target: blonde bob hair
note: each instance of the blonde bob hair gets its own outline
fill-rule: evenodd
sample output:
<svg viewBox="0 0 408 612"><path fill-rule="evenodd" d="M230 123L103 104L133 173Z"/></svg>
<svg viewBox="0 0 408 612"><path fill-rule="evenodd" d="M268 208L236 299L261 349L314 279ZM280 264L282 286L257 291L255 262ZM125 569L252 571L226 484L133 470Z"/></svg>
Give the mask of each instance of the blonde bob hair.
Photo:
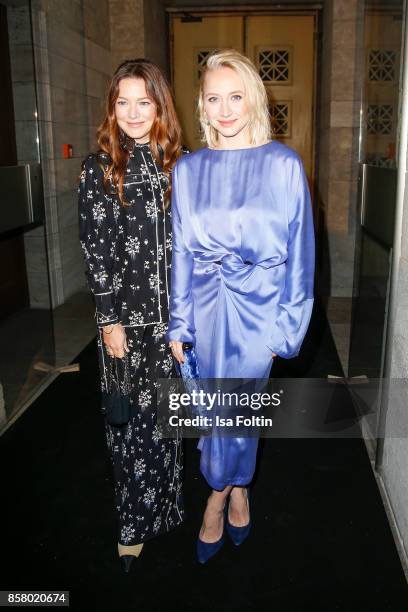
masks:
<svg viewBox="0 0 408 612"><path fill-rule="evenodd" d="M233 49L226 49L213 52L208 58L200 80L198 103L198 114L203 134L203 140L211 148L215 148L218 141L218 131L210 125L206 119L204 107L204 85L207 72L224 67L232 68L242 79L248 105L250 117L248 127L250 143L255 146L263 144L271 139L272 134L267 95L264 85L253 63L244 55Z"/></svg>

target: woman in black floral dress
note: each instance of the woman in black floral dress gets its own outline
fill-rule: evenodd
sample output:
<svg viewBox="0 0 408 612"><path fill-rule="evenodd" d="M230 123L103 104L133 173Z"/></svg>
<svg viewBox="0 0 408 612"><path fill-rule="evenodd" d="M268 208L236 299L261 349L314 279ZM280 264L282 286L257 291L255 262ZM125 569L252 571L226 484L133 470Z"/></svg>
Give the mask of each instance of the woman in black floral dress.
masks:
<svg viewBox="0 0 408 612"><path fill-rule="evenodd" d="M130 372L132 415L128 423L120 427L112 426L105 420L106 434L114 471L116 506L119 520L118 551L125 571L129 570L130 563L140 552L142 543L181 524L184 514L181 495L182 455L181 441L177 439L161 439L156 420L156 379L171 376L173 366L172 355L165 341L167 327L171 254L170 211L168 207L171 169L182 152L181 134L169 88L159 69L148 60L132 60L123 63L114 74L108 95L106 116L98 131L99 154L90 154L83 164L79 190L80 241L84 252L88 282L95 299L98 331L98 349L102 391L108 391L112 359L127 360Z"/></svg>

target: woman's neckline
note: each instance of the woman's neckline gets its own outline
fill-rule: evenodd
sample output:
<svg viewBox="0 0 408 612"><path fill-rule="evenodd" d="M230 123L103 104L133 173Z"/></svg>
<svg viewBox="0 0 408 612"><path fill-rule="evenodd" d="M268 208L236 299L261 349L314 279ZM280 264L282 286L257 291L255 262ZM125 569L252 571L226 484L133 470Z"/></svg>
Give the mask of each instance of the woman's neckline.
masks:
<svg viewBox="0 0 408 612"><path fill-rule="evenodd" d="M223 149L214 148L206 147L208 151L217 152L231 152L235 151L237 152L248 151L262 148L271 144L275 141L271 140L263 144L246 147L239 148Z"/></svg>

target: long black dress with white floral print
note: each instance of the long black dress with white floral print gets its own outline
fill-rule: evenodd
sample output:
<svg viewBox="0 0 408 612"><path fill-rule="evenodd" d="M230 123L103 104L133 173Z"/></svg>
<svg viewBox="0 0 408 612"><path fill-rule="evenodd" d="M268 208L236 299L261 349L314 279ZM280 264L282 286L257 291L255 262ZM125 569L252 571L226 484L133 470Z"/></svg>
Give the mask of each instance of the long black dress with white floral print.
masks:
<svg viewBox="0 0 408 612"><path fill-rule="evenodd" d="M152 155L149 144L140 145L127 138L124 144L130 154L124 184L124 195L128 206L121 205L116 195L104 192L102 166L106 166L110 159L104 154L88 156L83 165L79 189L79 211L80 239L85 258L88 283L95 299L98 334L98 351L102 392L109 386L110 362L102 338L102 326L119 320L126 329L133 415L127 425L116 427L105 422L107 441L113 465L116 507L118 512L118 541L126 546L139 543L171 529L182 522L184 514L181 492L182 466L182 448L180 439L162 439L157 424L156 379L172 376L174 366L170 350L165 341L168 318L169 283L171 260L171 212L167 209L163 212L163 194L167 186L167 179Z"/></svg>

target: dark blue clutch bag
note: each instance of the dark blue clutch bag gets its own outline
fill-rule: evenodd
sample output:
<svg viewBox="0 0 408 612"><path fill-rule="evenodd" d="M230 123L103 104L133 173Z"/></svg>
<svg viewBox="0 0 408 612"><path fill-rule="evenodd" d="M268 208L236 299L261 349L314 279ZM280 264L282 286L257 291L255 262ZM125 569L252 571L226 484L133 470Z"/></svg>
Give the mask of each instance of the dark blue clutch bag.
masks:
<svg viewBox="0 0 408 612"><path fill-rule="evenodd" d="M179 376L181 376L186 392L190 394L194 391L198 394L203 388L200 381L199 369L196 355L194 347L191 343L183 343L183 352L185 359L185 361L182 365L175 361L176 370ZM210 417L204 402L199 401L196 403L190 403L190 414L191 418L198 417ZM208 430L209 426L204 424L200 418L200 422L196 427L201 430Z"/></svg>
<svg viewBox="0 0 408 612"><path fill-rule="evenodd" d="M121 359L117 358L107 357L107 366L105 371L106 381L106 388L102 393L102 399L101 410L108 423L113 426L120 427L128 423L131 416L131 405L130 398L131 388L129 366L127 354Z"/></svg>

